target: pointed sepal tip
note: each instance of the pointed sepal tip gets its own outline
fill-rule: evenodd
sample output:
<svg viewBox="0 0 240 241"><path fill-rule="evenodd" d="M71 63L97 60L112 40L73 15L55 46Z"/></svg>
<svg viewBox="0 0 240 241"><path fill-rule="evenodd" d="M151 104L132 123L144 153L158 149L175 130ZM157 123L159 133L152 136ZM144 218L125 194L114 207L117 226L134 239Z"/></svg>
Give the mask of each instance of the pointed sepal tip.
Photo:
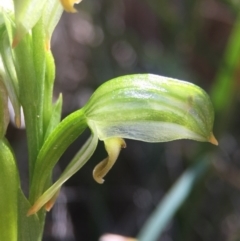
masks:
<svg viewBox="0 0 240 241"><path fill-rule="evenodd" d="M218 142L213 133L211 133L209 140L209 142L213 144L214 145L218 146Z"/></svg>

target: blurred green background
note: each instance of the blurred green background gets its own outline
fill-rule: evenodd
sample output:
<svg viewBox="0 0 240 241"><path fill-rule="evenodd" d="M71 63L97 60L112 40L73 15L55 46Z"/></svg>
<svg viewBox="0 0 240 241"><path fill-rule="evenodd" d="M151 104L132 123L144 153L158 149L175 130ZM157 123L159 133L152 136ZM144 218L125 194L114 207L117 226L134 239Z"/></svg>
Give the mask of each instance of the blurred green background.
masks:
<svg viewBox="0 0 240 241"><path fill-rule="evenodd" d="M52 50L55 58L57 70L55 88L55 97L59 92L63 92L63 117L84 105L94 90L102 83L117 76L134 73L152 73L180 79L195 83L201 87L211 96L216 112L214 132L220 146L216 147L210 144L184 140L158 144L150 144L127 140L127 148L123 150L116 164L107 176L103 185L96 184L92 177L92 171L95 165L106 156L103 144L99 143L98 149L88 163L66 183L55 206L47 218L44 241L97 241L103 233L114 233L126 236L140 237L142 241L213 241L235 241L240 240L240 108L239 98L240 82L240 0L84 0L77 7L79 12L75 14L64 13L56 29L52 39ZM25 132L10 126L8 133L8 138L16 151L23 182L23 187L27 188L27 152ZM58 176L87 138L90 132L86 132L74 143L64 155L55 170L54 179ZM154 219L150 224L149 217ZM169 189L175 184L174 189Z"/></svg>

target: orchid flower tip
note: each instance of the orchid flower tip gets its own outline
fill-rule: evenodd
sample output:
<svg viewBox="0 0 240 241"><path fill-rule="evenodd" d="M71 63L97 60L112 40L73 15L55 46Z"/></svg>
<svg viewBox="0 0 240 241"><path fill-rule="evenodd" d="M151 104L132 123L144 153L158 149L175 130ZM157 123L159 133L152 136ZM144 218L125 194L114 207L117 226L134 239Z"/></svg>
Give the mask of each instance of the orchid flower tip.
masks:
<svg viewBox="0 0 240 241"><path fill-rule="evenodd" d="M218 146L218 142L214 135L213 134L212 132L211 135L209 139L210 140L208 141L214 145Z"/></svg>
<svg viewBox="0 0 240 241"><path fill-rule="evenodd" d="M94 168L93 173L93 177L96 182L103 185L104 181L103 177L107 174L114 164L118 157L121 150L121 149L126 147L126 143L125 142L122 138L115 137L111 138L110 138L104 141L105 144L105 148L109 156L102 161Z"/></svg>

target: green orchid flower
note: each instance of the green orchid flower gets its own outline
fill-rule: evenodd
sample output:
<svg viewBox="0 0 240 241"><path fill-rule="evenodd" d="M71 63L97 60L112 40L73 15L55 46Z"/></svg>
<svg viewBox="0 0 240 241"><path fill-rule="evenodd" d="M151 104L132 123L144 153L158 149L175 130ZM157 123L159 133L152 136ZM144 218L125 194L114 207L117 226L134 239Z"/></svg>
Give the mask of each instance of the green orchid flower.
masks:
<svg viewBox="0 0 240 241"><path fill-rule="evenodd" d="M27 214L30 215L34 214L44 206L48 210L51 208L62 185L88 161L94 152L98 143L98 139L104 141L108 157L98 164L93 171L93 177L99 183L104 183L103 178L112 167L118 157L121 149L126 147L124 139L131 139L149 142L163 142L181 139L189 139L207 142L217 145L217 141L214 136L212 131L214 119L214 114L211 102L207 94L200 88L190 83L170 78L147 74L140 74L127 76L117 78L107 82L98 88L87 103L83 108L64 119L48 138L40 151L36 164L33 182L34 189L32 195L34 204ZM90 138L73 159L56 182L48 189L44 191L44 186L49 177L54 166L64 151L77 137L88 126L91 130L92 134Z"/></svg>
<svg viewBox="0 0 240 241"><path fill-rule="evenodd" d="M217 145L217 141L214 136L212 131L214 119L213 107L207 94L200 88L190 83L175 79L149 74L137 74L116 78L105 83L97 89L83 108L71 114L61 121L62 96L60 95L56 103L52 103L53 86L55 77L55 64L50 48L50 40L55 27L58 22L63 11L76 12L74 5L82 0L9 0L0 2L0 126L0 156L2 173L2 183L10 183L9 188L5 191L5 184L0 189L4 197L0 203L0 209L9 211L12 216L1 229L1 233L5 233L6 239L10 235L9 231L12 224L14 240L18 234L18 240L41 240L45 217L45 210L49 211L53 206L64 183L81 168L92 156L99 141L103 141L108 156L93 169L93 177L97 183L102 184L105 177L116 161L122 148L126 147L125 139L132 139L147 142L163 142L181 139L188 139L207 142ZM29 182L30 188L28 200L22 192L15 158L10 146L4 136L9 122L9 115L7 105L8 97L12 103L15 113L15 121L17 126L21 125L20 107L24 112L28 145ZM57 180L52 185L51 178L54 167L64 152L87 127L91 130L91 136L77 153ZM16 206L16 198L19 206Z"/></svg>
<svg viewBox="0 0 240 241"><path fill-rule="evenodd" d="M16 47L21 40L27 33L33 29L36 24L40 21L42 21L42 24L45 30L46 48L49 49L50 47L50 42L51 36L55 27L59 20L63 11L63 8L59 0L50 0L52 1L44 0L24 0L20 1L18 0L14 0L15 17L16 29L12 44L13 47Z"/></svg>
<svg viewBox="0 0 240 241"><path fill-rule="evenodd" d="M19 42L37 23L41 19L43 20L43 24L45 29L46 41L46 46L48 50L50 47L50 41L52 33L61 16L63 9L68 12L76 12L76 9L74 8L74 4L78 3L82 0L50 0L52 1L46 0L13 0L15 1L10 0L8 5L5 4L5 8L13 8L12 6L14 3L16 26L16 32L12 44L13 47L16 47Z"/></svg>

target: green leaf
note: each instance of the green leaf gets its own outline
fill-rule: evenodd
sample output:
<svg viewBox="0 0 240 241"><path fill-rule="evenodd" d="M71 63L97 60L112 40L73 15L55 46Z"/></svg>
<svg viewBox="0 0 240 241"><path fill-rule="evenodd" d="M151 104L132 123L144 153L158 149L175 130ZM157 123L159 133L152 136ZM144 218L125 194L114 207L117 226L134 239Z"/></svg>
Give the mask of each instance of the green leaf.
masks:
<svg viewBox="0 0 240 241"><path fill-rule="evenodd" d="M184 202L187 198L191 191L196 181L204 174L206 170L209 165L209 161L204 159L200 161L192 167L185 171L175 184L158 205L154 211L148 219L141 230L138 236L137 240L142 241L157 241L160 237L166 227L173 216L179 208Z"/></svg>
<svg viewBox="0 0 240 241"><path fill-rule="evenodd" d="M211 95L213 102L216 113L228 109L232 103L234 97L238 96L239 90L239 81L238 72L240 53L240 12L235 23L227 45L222 63L218 71L212 90Z"/></svg>
<svg viewBox="0 0 240 241"><path fill-rule="evenodd" d="M212 132L214 117L213 105L204 90L193 84L187 82L165 77L148 74L137 74L133 75L120 77L107 82L97 89L84 108L85 113L89 126L96 128L100 140L104 140L111 137L117 137L133 139L149 142L161 142L179 139L190 139L200 141L208 141L217 144Z"/></svg>
<svg viewBox="0 0 240 241"><path fill-rule="evenodd" d="M26 214L29 209L31 206L29 202L25 196L20 188L18 190L18 241L41 241L42 239L42 234L40 226L39 218L36 214L31 216L32 217L27 217Z"/></svg>
<svg viewBox="0 0 240 241"><path fill-rule="evenodd" d="M62 95L60 94L58 99L54 105L53 104L52 110L51 117L47 127L44 140L48 139L47 138L59 123L61 119L62 102Z"/></svg>
<svg viewBox="0 0 240 241"><path fill-rule="evenodd" d="M9 145L5 139L0 139L0 168L1 172L0 179L0 215L0 239L2 240L17 241L18 231L18 201L17 203L18 198L19 178L14 156Z"/></svg>
<svg viewBox="0 0 240 241"><path fill-rule="evenodd" d="M61 116L61 105L60 107L62 101L62 97L59 96L59 100L57 102L58 108L56 109L52 103L53 95L53 88L55 77L55 66L54 59L51 52L46 50L45 54L46 60L46 67L45 76L44 89L43 110L43 130L45 140L47 136L51 131L60 121L60 119L53 126L53 121L52 117L56 115L56 114L60 116L59 119ZM56 113L57 109L59 109L59 114ZM49 125L52 125L52 127L49 127ZM57 120L58 118L54 119Z"/></svg>
<svg viewBox="0 0 240 241"><path fill-rule="evenodd" d="M41 232L39 220L37 214L30 217L26 216L27 211L30 207L30 204L22 192L20 188L20 181L16 163L14 155L6 139L2 139L0 142L0 172L1 170L0 180L0 240L17 241L41 241Z"/></svg>

